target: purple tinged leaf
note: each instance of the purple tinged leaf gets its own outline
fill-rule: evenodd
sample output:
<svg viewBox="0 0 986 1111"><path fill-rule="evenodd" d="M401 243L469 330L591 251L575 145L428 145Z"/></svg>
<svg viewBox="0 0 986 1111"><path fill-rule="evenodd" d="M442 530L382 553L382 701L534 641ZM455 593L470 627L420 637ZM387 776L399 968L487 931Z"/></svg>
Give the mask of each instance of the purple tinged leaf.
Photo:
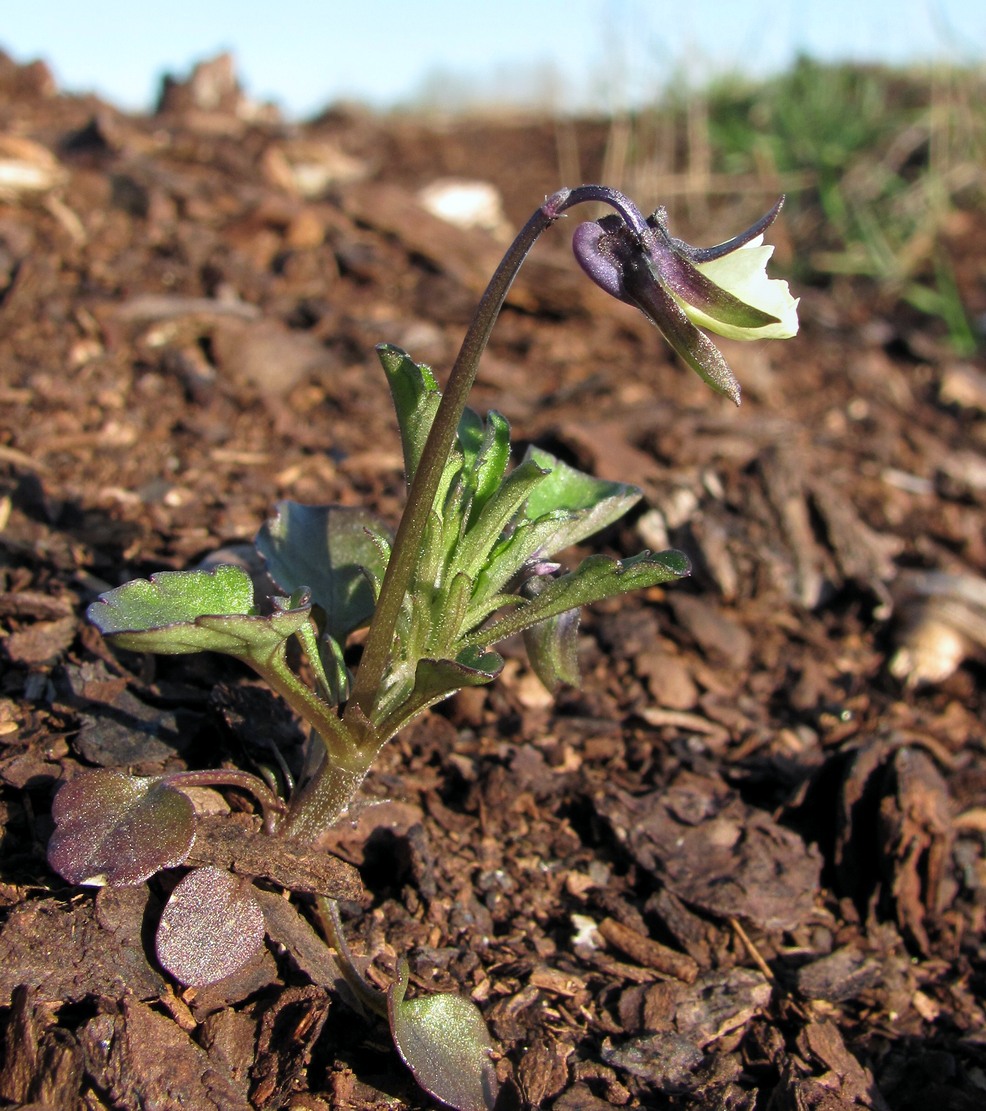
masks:
<svg viewBox="0 0 986 1111"><path fill-rule="evenodd" d="M264 915L249 883L220 868L209 866L191 871L176 885L160 919L155 942L157 956L162 967L180 982L188 986L201 987L214 983L238 971L260 950L264 934Z"/></svg>
<svg viewBox="0 0 986 1111"><path fill-rule="evenodd" d="M577 607L563 612L525 630L522 635L530 664L541 682L548 691L554 693L563 683L577 688L581 684L578 657L578 633L582 609ZM544 589L546 578L536 575L523 584L522 593L528 597L535 597Z"/></svg>
<svg viewBox="0 0 986 1111"><path fill-rule="evenodd" d="M392 1035L399 1054L424 1090L456 1111L492 1111L498 1090L491 1057L493 1044L480 1011L471 1001L459 995L444 993L425 996L409 1001L404 1000L409 978L407 961L402 958L398 967L398 979L388 990L388 1014Z"/></svg>
<svg viewBox="0 0 986 1111"><path fill-rule="evenodd" d="M185 794L156 777L138 777L103 769L82 774L60 788L51 807L56 827L47 847L50 866L70 883L91 886L128 886L140 884L159 870L181 864L188 856L195 834L194 806Z"/></svg>
<svg viewBox="0 0 986 1111"><path fill-rule="evenodd" d="M580 674L577 650L581 609L573 609L525 630L522 635L530 664L544 687L554 694L562 685L580 687Z"/></svg>

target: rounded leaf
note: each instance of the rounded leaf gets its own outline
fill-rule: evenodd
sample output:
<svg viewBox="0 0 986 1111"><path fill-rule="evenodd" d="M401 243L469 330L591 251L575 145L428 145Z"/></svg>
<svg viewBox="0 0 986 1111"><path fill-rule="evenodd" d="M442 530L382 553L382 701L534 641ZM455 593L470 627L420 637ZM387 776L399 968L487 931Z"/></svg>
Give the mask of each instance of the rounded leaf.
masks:
<svg viewBox="0 0 986 1111"><path fill-rule="evenodd" d="M305 588L325 613L326 629L335 640L343 641L355 629L367 623L373 613L375 602L375 583L381 580L385 571L390 540L389 530L380 517L365 508L333 505L311 506L288 501L278 503L276 516L262 527L256 539L256 546L267 564L270 574L282 589L292 592Z"/></svg>
<svg viewBox="0 0 986 1111"><path fill-rule="evenodd" d="M47 847L50 866L70 883L93 886L127 886L140 884L159 870L181 864L190 853L195 831L194 809L188 797L159 778L131 776L115 770L103 769L81 774L60 788L51 807L56 827Z"/></svg>
<svg viewBox="0 0 986 1111"><path fill-rule="evenodd" d="M155 944L158 959L163 968L180 982L188 986L201 987L218 981L237 971L250 960L260 948L264 934L264 916L249 884L221 868L209 866L191 871L175 887L159 922Z"/></svg>
<svg viewBox="0 0 986 1111"><path fill-rule="evenodd" d="M495 1074L490 1055L493 1047L484 1019L475 1004L461 996L448 993L433 994L408 1001L404 998L408 982L408 961L401 959L398 969L398 979L388 990L388 1017L396 1048L418 1083L426 1092L458 1111L491 1111L496 1101L497 1089Z"/></svg>

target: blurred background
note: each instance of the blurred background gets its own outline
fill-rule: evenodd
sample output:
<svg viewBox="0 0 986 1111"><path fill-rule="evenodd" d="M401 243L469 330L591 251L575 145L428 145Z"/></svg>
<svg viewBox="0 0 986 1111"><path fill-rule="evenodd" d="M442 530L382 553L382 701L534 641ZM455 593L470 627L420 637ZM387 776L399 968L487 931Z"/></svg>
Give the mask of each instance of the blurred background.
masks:
<svg viewBox="0 0 986 1111"><path fill-rule="evenodd" d="M905 306L937 324L956 353L970 354L983 339L986 294L959 297L958 289L982 288L979 275L960 275L948 242L977 234L986 158L986 17L978 0L814 0L796 5L765 0L737 5L698 0L682 5L641 0L504 0L494 8L441 1L424 5L384 1L360 5L290 0L281 4L176 1L164 6L111 3L86 6L65 2L7 7L0 30L0 44L18 63L42 58L62 92L95 94L124 111L147 112L160 105L162 81L169 73L184 79L199 60L229 52L242 102L289 121L314 120L331 105L360 104L378 113L414 116L522 116L553 121L554 184L592 177L623 187L643 204L665 203L675 217L698 225L717 197L750 195L750 210L779 190L789 194L786 216L799 249L780 244L778 260L802 283L848 276L869 284L882 308ZM602 149L581 124L606 121Z"/></svg>
<svg viewBox="0 0 986 1111"><path fill-rule="evenodd" d="M110 0L91 5L55 0L41 5L7 5L0 26L0 43L23 61L28 54L45 58L65 91L94 91L123 109L146 110L152 107L162 73L186 71L195 59L231 51L248 94L276 102L289 117L307 117L339 99L354 99L378 108L441 106L451 108L521 106L557 112L616 111L648 105L665 94L705 85L710 79L734 72L762 79L786 69L802 54L821 62L855 62L906 65L933 60L975 65L986 52L986 16L978 0L810 0L794 5L778 0L726 4L713 0L677 4L661 0L505 0L491 6L440 0L425 4L383 0L363 4L286 0L282 3L176 0L166 5L137 5Z"/></svg>

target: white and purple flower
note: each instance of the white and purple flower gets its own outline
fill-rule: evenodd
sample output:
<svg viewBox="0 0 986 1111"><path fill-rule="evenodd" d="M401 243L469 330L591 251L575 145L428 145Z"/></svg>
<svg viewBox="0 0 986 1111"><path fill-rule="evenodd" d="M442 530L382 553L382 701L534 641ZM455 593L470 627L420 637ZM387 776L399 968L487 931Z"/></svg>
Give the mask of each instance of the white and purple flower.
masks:
<svg viewBox="0 0 986 1111"><path fill-rule="evenodd" d="M755 224L728 241L709 248L695 248L669 235L664 208L645 220L632 203L620 195L617 207L619 213L577 226L572 240L576 260L595 283L618 299L637 306L662 332L679 355L713 388L739 404L740 386L717 347L700 328L734 339L791 338L798 330L797 305L785 281L767 278L766 265L774 249L763 245L763 234L779 213L783 198Z"/></svg>

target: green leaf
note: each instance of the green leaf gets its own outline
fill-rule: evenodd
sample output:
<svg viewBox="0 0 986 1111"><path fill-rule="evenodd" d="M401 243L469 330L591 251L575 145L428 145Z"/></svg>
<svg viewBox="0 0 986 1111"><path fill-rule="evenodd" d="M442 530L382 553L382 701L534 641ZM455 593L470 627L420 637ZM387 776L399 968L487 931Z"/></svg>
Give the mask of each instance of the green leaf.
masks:
<svg viewBox="0 0 986 1111"><path fill-rule="evenodd" d="M398 1052L422 1088L432 1096L458 1111L491 1111L496 1101L497 1085L491 1056L493 1044L480 1011L471 1001L461 996L447 993L428 995L409 1001L405 999L408 982L408 963L402 957L398 965L398 979L388 990L388 1014L392 1035Z"/></svg>
<svg viewBox="0 0 986 1111"><path fill-rule="evenodd" d="M551 580L536 597L525 602L500 619L494 620L489 626L461 639L461 647L489 646L566 611L611 597L678 579L690 573L688 558L676 550L656 554L645 552L624 561L598 554L589 557L574 571Z"/></svg>
<svg viewBox="0 0 986 1111"><path fill-rule="evenodd" d="M474 578L484 567L491 551L499 541L503 532L521 510L534 488L547 477L547 472L531 459L520 464L499 486L495 493L490 498L454 553L453 560L454 568Z"/></svg>
<svg viewBox="0 0 986 1111"><path fill-rule="evenodd" d="M465 687L484 685L494 680L502 670L503 660L497 652L486 652L472 648L462 651L455 660L441 659L423 659L418 662L412 699L416 701L425 701L428 705Z"/></svg>
<svg viewBox="0 0 986 1111"><path fill-rule="evenodd" d="M510 534L501 538L487 558L486 564L477 577L472 610L467 618L467 627L473 627L473 610L480 611L484 608L486 599L504 588L533 562L545 555L550 547L552 552L559 549L552 542L560 527L565 527L564 513L544 515L535 521L525 520L520 522Z"/></svg>
<svg viewBox="0 0 986 1111"><path fill-rule="evenodd" d="M526 501L523 518L512 531L501 537L491 550L477 576L473 605L464 627L475 628L475 615L487 612L486 599L505 588L533 560L546 558L577 543L619 519L642 496L637 488L626 484L600 480L581 472L546 452L531 448L526 454L525 461L534 463L547 471L545 477L530 489Z"/></svg>
<svg viewBox="0 0 986 1111"><path fill-rule="evenodd" d="M159 572L147 580L138 579L103 594L87 610L88 619L118 646L134 651L179 654L210 650L223 653L261 665L310 618L310 603L263 617L254 613L252 582L246 572L237 567L224 565L208 571Z"/></svg>
<svg viewBox="0 0 986 1111"><path fill-rule="evenodd" d="M295 634L302 645L315 677L322 697L331 706L337 706L348 698L349 682L349 675L342 648L337 640L328 634L319 637L313 622L309 621L303 624L297 629Z"/></svg>
<svg viewBox="0 0 986 1111"><path fill-rule="evenodd" d="M457 430L457 442L462 454L464 471L473 472L486 437L487 430L481 417L471 408L466 407L463 411Z"/></svg>
<svg viewBox="0 0 986 1111"><path fill-rule="evenodd" d="M557 527L545 542L544 555L550 555L578 543L621 518L641 498L641 491L635 486L618 482L598 479L582 472L543 450L531 447L524 457L551 473L531 491L527 501L526 516L530 522L559 511L565 515L558 520Z"/></svg>
<svg viewBox="0 0 986 1111"><path fill-rule="evenodd" d="M445 656L463 631L463 623L468 610L473 589L473 582L466 574L458 573L452 579L447 588L439 598L437 608L433 602L429 623L429 632L425 645L425 652L430 655Z"/></svg>
<svg viewBox="0 0 986 1111"><path fill-rule="evenodd" d="M510 426L506 419L496 411L490 411L487 415L486 427L475 458L471 462L467 451L465 469L469 474L473 491L469 525L473 524L489 500L501 486L510 457Z"/></svg>
<svg viewBox="0 0 986 1111"><path fill-rule="evenodd" d="M278 503L275 516L262 527L255 542L273 578L284 591L291 593L304 588L311 592L312 601L325 612L326 630L337 641L344 642L349 633L367 622L372 615L375 601L373 584L381 579L385 571L390 540L389 529L379 516L363 508L330 505L310 506L288 501Z"/></svg>
<svg viewBox="0 0 986 1111"><path fill-rule="evenodd" d="M188 857L195 834L194 809L188 796L157 777L136 777L115 770L101 769L81 774L58 789L51 810L56 826L48 844L48 860L51 867L70 883L91 886L128 886L140 884L161 869L179 865Z"/></svg>
<svg viewBox="0 0 986 1111"><path fill-rule="evenodd" d="M501 673L504 661L498 653L471 647L459 651L456 659L419 659L415 670L413 689L394 706L383 714L378 726L379 735L389 737L405 726L419 714L439 701L466 687L487 685Z"/></svg>
<svg viewBox="0 0 986 1111"><path fill-rule="evenodd" d="M154 630L192 622L203 614L248 614L253 611L254 595L252 580L243 569L233 566L222 565L210 570L156 573L148 580L134 580L102 595L87 609L87 617L107 636Z"/></svg>
<svg viewBox="0 0 986 1111"><path fill-rule="evenodd" d="M441 393L432 371L425 365L416 363L405 351L393 345L381 344L376 349L389 383L401 434L405 465L406 481L410 483L416 471L441 398Z"/></svg>

